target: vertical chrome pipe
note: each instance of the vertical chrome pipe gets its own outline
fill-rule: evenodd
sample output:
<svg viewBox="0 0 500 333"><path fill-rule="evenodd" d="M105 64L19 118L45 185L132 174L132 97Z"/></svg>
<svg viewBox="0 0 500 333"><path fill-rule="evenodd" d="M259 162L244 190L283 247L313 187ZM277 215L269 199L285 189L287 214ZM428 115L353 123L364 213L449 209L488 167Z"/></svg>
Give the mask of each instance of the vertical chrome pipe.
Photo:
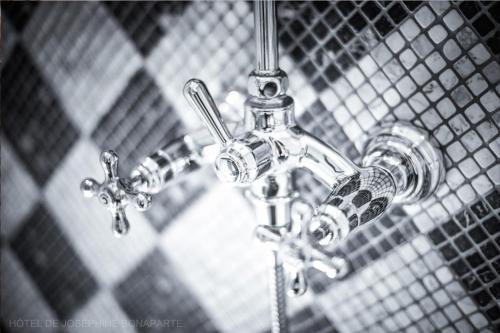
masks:
<svg viewBox="0 0 500 333"><path fill-rule="evenodd" d="M264 177L254 182L247 194L254 205L258 224L280 227L289 226L291 219L291 203L296 194L293 177L290 173L281 173L275 175ZM269 280L270 291L271 331L273 333L289 333L287 313L287 301L285 273L281 257L278 253L274 251L270 253L270 282Z"/></svg>
<svg viewBox="0 0 500 333"><path fill-rule="evenodd" d="M279 68L278 55L278 42L275 1L270 0L256 0L254 3L254 19L255 31L256 53L256 73L265 75L277 72Z"/></svg>

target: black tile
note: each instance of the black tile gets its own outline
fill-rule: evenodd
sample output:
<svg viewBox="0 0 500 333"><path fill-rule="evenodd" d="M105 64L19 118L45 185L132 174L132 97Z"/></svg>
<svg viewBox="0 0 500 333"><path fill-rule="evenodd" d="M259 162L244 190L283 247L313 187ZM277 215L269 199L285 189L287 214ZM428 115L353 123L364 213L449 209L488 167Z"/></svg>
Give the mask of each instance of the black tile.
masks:
<svg viewBox="0 0 500 333"><path fill-rule="evenodd" d="M481 292L475 293L473 294L473 298L477 301L480 306L485 306L492 302L493 302L493 300L489 294L484 290L479 291Z"/></svg>
<svg viewBox="0 0 500 333"><path fill-rule="evenodd" d="M373 19L378 15L381 11L380 7L378 6L376 1L366 1L364 5L361 8L362 11L368 18Z"/></svg>
<svg viewBox="0 0 500 333"><path fill-rule="evenodd" d="M367 252L367 254L370 260L373 261L377 260L381 255L373 246L369 246Z"/></svg>
<svg viewBox="0 0 500 333"><path fill-rule="evenodd" d="M471 209L479 219L481 219L489 214L489 208L481 201L480 201L475 204L471 206Z"/></svg>
<svg viewBox="0 0 500 333"><path fill-rule="evenodd" d="M343 44L347 44L349 41L353 39L354 35L354 34L350 27L346 24L344 25L338 29L337 34L337 36L339 39Z"/></svg>
<svg viewBox="0 0 500 333"><path fill-rule="evenodd" d="M331 63L332 59L332 54L330 54L322 47L318 47L312 55L308 55L315 63L318 67L318 74L320 70L320 69Z"/></svg>
<svg viewBox="0 0 500 333"><path fill-rule="evenodd" d="M494 280L495 280L496 276L492 270L486 265L483 267L482 267L476 271L477 274L483 283L487 284Z"/></svg>
<svg viewBox="0 0 500 333"><path fill-rule="evenodd" d="M300 20L296 19L298 20L294 20L290 25L291 32L297 37L301 35L306 29L305 27Z"/></svg>
<svg viewBox="0 0 500 333"><path fill-rule="evenodd" d="M495 246L493 242L487 242L487 243L481 246L481 248L480 248L482 253L486 258L490 260L498 256L500 253L496 247Z"/></svg>
<svg viewBox="0 0 500 333"><path fill-rule="evenodd" d="M500 54L500 32L496 32L494 35L487 40L487 44L491 51L496 55Z"/></svg>
<svg viewBox="0 0 500 333"><path fill-rule="evenodd" d="M337 67L333 64L330 64L325 70L325 75L329 82L333 82L337 80L340 76L341 78L341 73Z"/></svg>
<svg viewBox="0 0 500 333"><path fill-rule="evenodd" d="M476 244L478 244L485 240L487 237L486 233L484 232L480 226L477 226L468 232L469 235Z"/></svg>
<svg viewBox="0 0 500 333"><path fill-rule="evenodd" d="M333 52L333 53L337 53L341 48L341 45L337 38L335 36L331 36L333 37L329 38L325 45L325 48Z"/></svg>
<svg viewBox="0 0 500 333"><path fill-rule="evenodd" d="M500 317L500 305L495 305L490 308L486 310L487 315L493 320L497 321ZM500 327L496 327L498 328L498 331L500 331Z"/></svg>
<svg viewBox="0 0 500 333"><path fill-rule="evenodd" d="M286 48L293 44L294 40L294 38L286 31L284 31L280 33L279 38L283 46Z"/></svg>
<svg viewBox="0 0 500 333"><path fill-rule="evenodd" d="M298 46L294 47L290 53L293 59L297 62L298 62L302 61L305 57L306 55L304 51Z"/></svg>
<svg viewBox="0 0 500 333"><path fill-rule="evenodd" d="M473 245L469 239L468 240L467 236L462 234L455 239L454 242L458 249L462 252L464 252L472 247Z"/></svg>
<svg viewBox="0 0 500 333"><path fill-rule="evenodd" d="M412 11L414 11L419 7L422 2L422 1L421 1L408 0L404 1L405 6Z"/></svg>
<svg viewBox="0 0 500 333"><path fill-rule="evenodd" d="M493 191L493 192L487 195L486 198L487 202L490 204L493 209L499 209L500 207L500 192L496 191Z"/></svg>
<svg viewBox="0 0 500 333"><path fill-rule="evenodd" d="M392 232L390 237L391 237L394 242L399 245L404 243L406 240L406 238L404 234L398 229L397 229Z"/></svg>
<svg viewBox="0 0 500 333"><path fill-rule="evenodd" d="M456 223L452 220L450 220L442 225L442 227L446 233L450 236L453 236L460 232L461 230Z"/></svg>
<svg viewBox="0 0 500 333"><path fill-rule="evenodd" d="M375 27L382 37L386 36L393 28L393 26L385 16L381 16L377 21L376 20Z"/></svg>
<svg viewBox="0 0 500 333"><path fill-rule="evenodd" d="M451 244L446 244L440 248L440 250L446 260L450 261L457 257L458 256L458 252L455 250Z"/></svg>
<svg viewBox="0 0 500 333"><path fill-rule="evenodd" d="M38 4L38 2L34 1L1 1L1 8L2 14L5 14L9 21L14 27L18 32L22 32L25 27Z"/></svg>
<svg viewBox="0 0 500 333"><path fill-rule="evenodd" d="M459 8L464 15L469 19L473 17L479 13L481 9L479 4L474 1L464 1L460 2Z"/></svg>
<svg viewBox="0 0 500 333"><path fill-rule="evenodd" d="M122 25L140 52L144 55L148 55L160 39L164 35L168 32L165 27L160 22L163 16L177 16L183 13L189 4L189 1L154 2L129 1L131 2L104 2L110 11Z"/></svg>
<svg viewBox="0 0 500 333"><path fill-rule="evenodd" d="M393 246L386 240L388 239L383 239L380 241L380 245L383 251L386 252L390 252L388 251L392 250Z"/></svg>
<svg viewBox="0 0 500 333"><path fill-rule="evenodd" d="M377 236L381 235L381 231L378 229L376 224L373 224L369 226L368 230L373 237L377 237Z"/></svg>
<svg viewBox="0 0 500 333"><path fill-rule="evenodd" d="M355 13L349 20L349 24L353 27L355 31L360 32L360 31L367 26L367 22L363 16L359 13Z"/></svg>
<svg viewBox="0 0 500 333"><path fill-rule="evenodd" d="M77 129L70 122L54 92L51 88L43 79L28 53L19 43L13 49L8 60L4 65L2 71L1 98L1 106L2 112L1 117L3 130L30 172L38 184L43 186L71 148L78 138L79 134Z"/></svg>
<svg viewBox="0 0 500 333"><path fill-rule="evenodd" d="M331 29L336 27L342 20L341 16L340 15L335 8L331 8L325 15L324 17L324 21L327 26Z"/></svg>
<svg viewBox="0 0 500 333"><path fill-rule="evenodd" d="M388 13L391 19L397 24L401 22L407 17L407 13L406 11L400 3L396 2L395 2L393 6L388 10Z"/></svg>
<svg viewBox="0 0 500 333"><path fill-rule="evenodd" d="M319 13L323 13L330 7L331 3L328 1L314 1L313 0L312 5Z"/></svg>
<svg viewBox="0 0 500 333"><path fill-rule="evenodd" d="M500 2L495 2L495 4L489 8L489 12L490 12L492 18L498 23L500 23Z"/></svg>
<svg viewBox="0 0 500 333"><path fill-rule="evenodd" d="M354 60L351 58L347 52L343 52L337 57L336 62L343 71L345 72L354 64Z"/></svg>
<svg viewBox="0 0 500 333"><path fill-rule="evenodd" d="M466 262L459 258L460 259L458 259L450 264L450 266L455 273L459 276L461 276L469 272L470 272L470 270Z"/></svg>
<svg viewBox="0 0 500 333"><path fill-rule="evenodd" d="M472 268L475 268L479 266L484 263L484 259L482 257L479 253L475 252L468 256L466 258L467 261Z"/></svg>
<svg viewBox="0 0 500 333"><path fill-rule="evenodd" d="M437 228L433 230L428 234L430 238L435 245L439 245L440 244L446 240L446 238L439 228Z"/></svg>
<svg viewBox="0 0 500 333"><path fill-rule="evenodd" d="M301 17L305 24L309 27L316 21L317 21L317 16L316 12L312 9L312 6L304 6L302 11L301 13Z"/></svg>
<svg viewBox="0 0 500 333"><path fill-rule="evenodd" d="M390 228L394 226L394 223L391 218L386 215L383 215L379 221L382 225L389 229Z"/></svg>
<svg viewBox="0 0 500 333"><path fill-rule="evenodd" d="M33 209L31 214L14 236L11 246L47 301L54 310L59 318L64 319L70 318L75 311L85 304L98 289L97 283L74 250L45 207L40 205Z"/></svg>
<svg viewBox="0 0 500 333"><path fill-rule="evenodd" d="M317 100L310 106L309 111L314 115L322 115L326 111L326 107L324 105L320 100Z"/></svg>
<svg viewBox="0 0 500 333"><path fill-rule="evenodd" d="M490 289L490 291L494 297L498 300L500 299L500 282L496 282Z"/></svg>
<svg viewBox="0 0 500 333"><path fill-rule="evenodd" d="M359 244L364 245L369 243L369 241L366 237L363 232L359 232L352 236L353 237L357 240Z"/></svg>
<svg viewBox="0 0 500 333"><path fill-rule="evenodd" d="M386 8L390 6L393 2L393 0L378 0L377 2L384 8Z"/></svg>
<svg viewBox="0 0 500 333"><path fill-rule="evenodd" d="M94 131L92 137L102 150L114 149L120 158L119 171L122 175L128 175L143 157L175 139L184 135L186 130L174 109L165 99L151 77L144 70L140 70L131 80L108 113L102 117L100 122ZM165 191L155 196L155 203L146 214L157 230L161 231L181 212L196 198L204 192L203 182L194 175L186 181L175 185L169 191Z"/></svg>
<svg viewBox="0 0 500 333"><path fill-rule="evenodd" d="M306 61L301 67L301 68L304 73L308 78L312 78L315 74L317 71L316 66L310 61Z"/></svg>
<svg viewBox="0 0 500 333"><path fill-rule="evenodd" d="M321 92L329 86L322 76L318 76L317 78L312 81L312 85L314 89L318 92Z"/></svg>
<svg viewBox="0 0 500 333"><path fill-rule="evenodd" d="M314 26L314 27L312 30L316 37L320 39L322 39L326 37L329 31L327 27L320 21Z"/></svg>
<svg viewBox="0 0 500 333"><path fill-rule="evenodd" d="M483 14L477 19L472 23L474 27L481 36L485 36L486 35L495 29L495 27L494 23L490 20L486 14Z"/></svg>
<svg viewBox="0 0 500 333"><path fill-rule="evenodd" d="M337 1L336 4L339 11L345 16L347 16L354 11L355 7L355 5L350 1Z"/></svg>
<svg viewBox="0 0 500 333"><path fill-rule="evenodd" d="M469 274L467 275L462 277L461 280L463 284L469 292L470 291L474 291L479 289L482 285L480 281L475 274Z"/></svg>
<svg viewBox="0 0 500 333"><path fill-rule="evenodd" d="M307 52L311 52L314 48L314 47L318 45L317 41L315 39L311 34L308 34L304 36L299 43L302 45Z"/></svg>
<svg viewBox="0 0 500 333"><path fill-rule="evenodd" d="M489 234L493 236L499 233L500 231L500 220L497 216L493 216L484 221L483 224L484 228L486 229Z"/></svg>
<svg viewBox="0 0 500 333"><path fill-rule="evenodd" d="M497 259L491 262L491 264L497 273L498 274L500 275L500 258L498 259Z"/></svg>
<svg viewBox="0 0 500 333"><path fill-rule="evenodd" d="M181 324L181 328L176 325L167 328L160 325L156 327L141 327L141 332L193 332L217 332L216 328L195 297L176 274L167 260L161 252L154 250L121 282L114 288L113 293L118 302L130 319L135 320L155 320L159 322L166 320L178 320Z"/></svg>

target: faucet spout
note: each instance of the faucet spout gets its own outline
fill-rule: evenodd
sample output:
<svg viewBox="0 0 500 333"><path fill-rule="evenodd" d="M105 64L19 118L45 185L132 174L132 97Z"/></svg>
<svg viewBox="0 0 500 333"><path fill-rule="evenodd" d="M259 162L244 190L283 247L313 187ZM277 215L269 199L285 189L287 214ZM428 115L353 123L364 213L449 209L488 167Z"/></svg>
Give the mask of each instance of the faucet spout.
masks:
<svg viewBox="0 0 500 333"><path fill-rule="evenodd" d="M301 131L299 138L300 143L303 150L300 158L299 159L299 166L307 170L308 171L326 186L332 189L338 185L340 179L359 173L359 168L351 161L345 157L334 148L307 132Z"/></svg>

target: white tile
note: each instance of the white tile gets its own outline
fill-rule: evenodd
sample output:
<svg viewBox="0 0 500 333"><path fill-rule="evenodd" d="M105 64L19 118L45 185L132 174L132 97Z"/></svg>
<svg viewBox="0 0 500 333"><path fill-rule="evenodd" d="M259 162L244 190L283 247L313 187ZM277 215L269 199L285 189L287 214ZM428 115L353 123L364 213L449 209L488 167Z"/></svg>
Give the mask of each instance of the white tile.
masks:
<svg viewBox="0 0 500 333"><path fill-rule="evenodd" d="M217 184L188 210L182 213L172 225L161 236L161 248L170 259L179 275L194 294L215 324L225 332L254 332L266 329L269 321L268 279L268 251L262 248L254 238L254 229L257 224L250 205L237 189L223 184Z"/></svg>

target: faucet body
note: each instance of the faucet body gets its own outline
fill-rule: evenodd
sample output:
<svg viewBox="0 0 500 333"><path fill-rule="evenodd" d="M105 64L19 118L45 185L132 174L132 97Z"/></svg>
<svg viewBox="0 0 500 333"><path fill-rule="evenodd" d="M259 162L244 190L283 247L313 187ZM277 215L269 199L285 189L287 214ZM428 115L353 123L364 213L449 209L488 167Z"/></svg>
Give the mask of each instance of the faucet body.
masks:
<svg viewBox="0 0 500 333"><path fill-rule="evenodd" d="M222 181L245 188L246 197L254 204L258 226L256 230L256 237L271 249L270 254L272 332L287 332L288 326L286 315L286 294L301 295L307 290L305 271L308 267L320 270L332 278L345 275L348 270L347 262L342 258L327 255L345 237L356 228L380 217L392 202L411 203L428 197L438 186L443 174L443 164L440 152L436 150L425 133L410 125L402 123L384 125L371 135L365 145L363 162L358 166L329 145L300 127L295 121L293 97L287 95L288 77L279 67L276 16L276 9L273 1L256 1L254 10L257 57L256 68L249 76L248 85L249 96L245 103L244 119L236 124L224 122L213 99L202 81L193 78L185 85L184 95L204 124L205 128L177 139L149 155L133 170L129 178L119 178L116 172L117 156L111 152L103 153L102 161L112 155L114 159L112 167L103 162L106 179L101 185L92 179L83 180L82 189L87 197L96 196L112 212L115 234L122 235L129 229L124 213L125 207L135 199L138 209L147 209L151 202L151 195L167 189L174 182L207 165L213 165L217 175ZM294 182L294 172L298 169L306 170L331 190L330 195L316 208L301 199Z"/></svg>

